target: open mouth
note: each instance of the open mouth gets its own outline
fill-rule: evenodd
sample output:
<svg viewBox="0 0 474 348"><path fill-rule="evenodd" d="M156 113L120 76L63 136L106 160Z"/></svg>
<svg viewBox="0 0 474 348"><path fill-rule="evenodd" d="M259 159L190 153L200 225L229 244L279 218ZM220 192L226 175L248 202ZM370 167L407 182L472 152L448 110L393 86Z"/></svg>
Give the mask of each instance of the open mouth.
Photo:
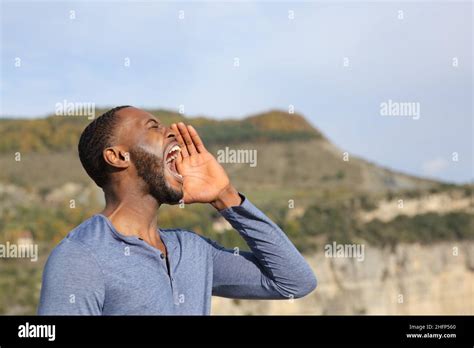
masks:
<svg viewBox="0 0 474 348"><path fill-rule="evenodd" d="M165 166L167 169L173 176L177 181L182 182L183 182L183 177L178 173L176 165L176 160L181 150L180 146L176 143L171 143L168 147L164 157L165 161Z"/></svg>

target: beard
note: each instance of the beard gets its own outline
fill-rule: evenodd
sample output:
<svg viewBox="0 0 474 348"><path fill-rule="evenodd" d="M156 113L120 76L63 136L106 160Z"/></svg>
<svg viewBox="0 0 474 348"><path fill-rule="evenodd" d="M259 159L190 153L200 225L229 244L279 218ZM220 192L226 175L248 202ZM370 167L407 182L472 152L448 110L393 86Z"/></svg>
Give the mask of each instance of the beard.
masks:
<svg viewBox="0 0 474 348"><path fill-rule="evenodd" d="M146 184L148 193L160 203L171 204L177 204L183 197L183 191L172 188L165 179L163 159L145 150L138 147L135 147L129 150L131 160L135 165L138 175Z"/></svg>

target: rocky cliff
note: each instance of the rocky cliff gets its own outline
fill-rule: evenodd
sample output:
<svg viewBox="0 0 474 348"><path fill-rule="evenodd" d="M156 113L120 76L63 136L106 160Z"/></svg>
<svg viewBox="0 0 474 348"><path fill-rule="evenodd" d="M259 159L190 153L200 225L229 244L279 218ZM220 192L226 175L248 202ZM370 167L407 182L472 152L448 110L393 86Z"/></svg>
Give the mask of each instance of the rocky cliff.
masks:
<svg viewBox="0 0 474 348"><path fill-rule="evenodd" d="M317 314L420 314L474 314L474 242L445 242L433 245L403 244L399 245L392 250L375 248L366 245L364 249L364 258L362 262L355 258L334 258L326 257L324 251L307 257L318 278L318 288L305 298L294 300L270 301L233 300L213 297L212 314Z"/></svg>

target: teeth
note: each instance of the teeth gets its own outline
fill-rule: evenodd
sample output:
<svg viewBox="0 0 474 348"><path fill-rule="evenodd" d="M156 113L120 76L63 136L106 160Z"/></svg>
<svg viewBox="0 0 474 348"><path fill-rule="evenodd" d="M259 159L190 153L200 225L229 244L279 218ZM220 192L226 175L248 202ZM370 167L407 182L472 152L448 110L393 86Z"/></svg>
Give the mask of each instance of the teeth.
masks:
<svg viewBox="0 0 474 348"><path fill-rule="evenodd" d="M171 157L166 160L166 163L168 163L174 160L178 157L178 153L182 150L181 149L178 145L174 145L170 150L168 153L175 152L176 150L176 153L171 156Z"/></svg>
<svg viewBox="0 0 474 348"><path fill-rule="evenodd" d="M181 151L181 149L178 145L174 145L171 149L170 152L175 151Z"/></svg>
<svg viewBox="0 0 474 348"><path fill-rule="evenodd" d="M176 159L178 156L177 154L173 155L165 162L168 163Z"/></svg>

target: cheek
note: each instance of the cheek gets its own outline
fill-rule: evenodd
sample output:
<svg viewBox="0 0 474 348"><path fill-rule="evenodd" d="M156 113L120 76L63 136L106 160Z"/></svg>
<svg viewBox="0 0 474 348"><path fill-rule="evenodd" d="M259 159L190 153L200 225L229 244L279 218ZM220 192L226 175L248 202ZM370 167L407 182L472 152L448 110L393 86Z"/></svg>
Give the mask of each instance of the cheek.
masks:
<svg viewBox="0 0 474 348"><path fill-rule="evenodd" d="M157 160L162 161L163 159L163 154L162 147L159 145L155 145L148 143L144 144L139 145L139 148L151 155Z"/></svg>
<svg viewBox="0 0 474 348"><path fill-rule="evenodd" d="M140 135L137 140L137 145L150 153L163 158L164 144L164 137L160 133L156 131L151 130Z"/></svg>

